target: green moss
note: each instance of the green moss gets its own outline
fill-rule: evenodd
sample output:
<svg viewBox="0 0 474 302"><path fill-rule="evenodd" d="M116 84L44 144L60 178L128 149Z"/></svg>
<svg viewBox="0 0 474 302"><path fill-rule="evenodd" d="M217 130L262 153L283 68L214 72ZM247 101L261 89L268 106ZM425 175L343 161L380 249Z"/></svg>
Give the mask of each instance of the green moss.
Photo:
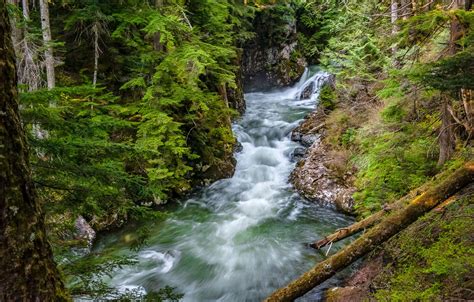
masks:
<svg viewBox="0 0 474 302"><path fill-rule="evenodd" d="M469 274L474 270L474 246L471 234L474 234L474 199L472 194L464 197L448 207L445 213L432 212L421 219L399 235L390 241L384 249L388 253L384 256L390 259L391 264L375 279L375 286L381 288L373 295L377 301L444 301L449 298L463 298L463 287L468 287Z"/></svg>
<svg viewBox="0 0 474 302"><path fill-rule="evenodd" d="M337 95L334 89L327 85L321 89L320 98L320 106L326 110L331 111L335 109Z"/></svg>

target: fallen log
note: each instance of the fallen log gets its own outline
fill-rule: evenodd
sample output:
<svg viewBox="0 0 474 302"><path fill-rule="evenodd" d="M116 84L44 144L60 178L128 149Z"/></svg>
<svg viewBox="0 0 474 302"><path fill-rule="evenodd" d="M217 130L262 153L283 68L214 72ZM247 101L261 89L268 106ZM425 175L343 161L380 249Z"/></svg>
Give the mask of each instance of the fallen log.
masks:
<svg viewBox="0 0 474 302"><path fill-rule="evenodd" d="M319 240L307 245L315 249L320 249L325 246L332 243L337 242L367 229L379 222L390 213L401 209L405 206L412 200L424 192L430 187L434 185L440 178L443 179L449 171L446 171L438 176L434 181L425 184L418 188L413 190L403 197L393 203L386 206L381 210L347 227L341 228Z"/></svg>
<svg viewBox="0 0 474 302"><path fill-rule="evenodd" d="M277 290L268 297L265 301L269 302L280 301L292 301L297 298L302 296L306 293L358 259L371 251L409 225L415 221L426 212L432 209L468 184L474 182L474 162L469 162L449 176L438 185L428 190L419 196L415 198L405 207L392 213L353 242L343 249L318 264L288 285Z"/></svg>

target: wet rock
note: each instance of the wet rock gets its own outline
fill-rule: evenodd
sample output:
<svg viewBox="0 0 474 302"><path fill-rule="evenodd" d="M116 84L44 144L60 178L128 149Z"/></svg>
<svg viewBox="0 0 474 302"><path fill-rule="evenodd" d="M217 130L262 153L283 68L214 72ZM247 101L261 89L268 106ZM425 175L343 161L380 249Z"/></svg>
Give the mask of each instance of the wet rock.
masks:
<svg viewBox="0 0 474 302"><path fill-rule="evenodd" d="M301 100L310 99L313 93L315 84L316 83L312 82L304 88L300 95L300 98Z"/></svg>
<svg viewBox="0 0 474 302"><path fill-rule="evenodd" d="M303 135L299 132L300 131L295 130L293 132L292 130L291 136L291 140L296 142L300 142Z"/></svg>
<svg viewBox="0 0 474 302"><path fill-rule="evenodd" d="M352 187L336 176L337 173L326 167L325 163L332 160L331 154L320 141L311 146L307 151L307 155L296 167L290 176L290 181L301 195L309 200L317 202L325 206L333 207L345 213L352 213L353 201L351 197L354 191Z"/></svg>
<svg viewBox="0 0 474 302"><path fill-rule="evenodd" d="M239 142L237 141L234 147L234 153L240 153L243 149L243 145Z"/></svg>
<svg viewBox="0 0 474 302"><path fill-rule="evenodd" d="M315 142L320 141L320 135L314 134L306 134L308 135L303 135L301 138L301 144L306 147L308 147L312 146Z"/></svg>
<svg viewBox="0 0 474 302"><path fill-rule="evenodd" d="M241 116L245 112L246 108L246 103L244 98L243 87L242 76L243 78L242 71L242 54L243 53L239 52L234 62L234 65L239 67L238 68L235 73L235 87L231 87L227 86L226 90L229 106L231 108L237 111Z"/></svg>
<svg viewBox="0 0 474 302"><path fill-rule="evenodd" d="M307 149L303 147L297 147L293 152L291 155L292 162L293 161L298 161L304 158Z"/></svg>
<svg viewBox="0 0 474 302"><path fill-rule="evenodd" d="M78 217L75 222L75 236L77 240L82 240L86 242L88 247L90 248L91 247L96 236L96 232L94 230L86 220L82 216L78 216Z"/></svg>

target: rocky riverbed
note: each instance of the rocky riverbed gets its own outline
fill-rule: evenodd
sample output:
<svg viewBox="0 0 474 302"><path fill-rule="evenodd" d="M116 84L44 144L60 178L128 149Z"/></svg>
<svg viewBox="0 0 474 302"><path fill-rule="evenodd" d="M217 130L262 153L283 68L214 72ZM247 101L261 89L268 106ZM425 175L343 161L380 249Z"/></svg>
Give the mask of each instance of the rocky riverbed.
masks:
<svg viewBox="0 0 474 302"><path fill-rule="evenodd" d="M321 204L322 205L336 208L342 212L352 214L354 203L352 196L355 190L352 185L353 179L352 173L338 169L338 164L341 160L340 155L324 143L324 138L327 134L325 130L325 121L327 117L322 107L318 106L315 111L309 114L302 123L292 133L292 140L301 143L303 147L296 149L293 155L294 159L299 161L290 176L290 181L298 192L307 199Z"/></svg>

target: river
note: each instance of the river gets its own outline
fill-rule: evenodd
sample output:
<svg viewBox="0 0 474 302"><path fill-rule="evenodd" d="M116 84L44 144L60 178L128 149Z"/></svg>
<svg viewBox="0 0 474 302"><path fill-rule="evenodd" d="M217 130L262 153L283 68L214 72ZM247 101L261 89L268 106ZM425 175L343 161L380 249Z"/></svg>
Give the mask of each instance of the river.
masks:
<svg viewBox="0 0 474 302"><path fill-rule="evenodd" d="M298 84L293 87L270 92L246 93L247 111L234 125L234 132L243 147L236 155L237 163L235 174L232 178L218 181L185 200L171 212L166 220L153 224L148 244L139 251L132 251L121 243L119 233L103 236L96 245L95 250L113 249L115 254L136 257L139 263L115 271L108 282L121 290L137 288L144 291L156 290L167 285L175 287L176 291L184 294L183 301L260 301L277 288L284 285L323 259L323 255L304 245L348 224L353 220L342 214L306 201L294 191L287 180L295 164L290 157L298 144L290 140L291 131L302 121L303 117L315 108L319 89L327 74L320 72L312 75L307 71ZM315 83L312 97L307 100L299 100L298 95L311 82ZM313 291L311 298L301 300L314 300L321 296L318 291ZM340 248L338 243L332 248L331 253Z"/></svg>

